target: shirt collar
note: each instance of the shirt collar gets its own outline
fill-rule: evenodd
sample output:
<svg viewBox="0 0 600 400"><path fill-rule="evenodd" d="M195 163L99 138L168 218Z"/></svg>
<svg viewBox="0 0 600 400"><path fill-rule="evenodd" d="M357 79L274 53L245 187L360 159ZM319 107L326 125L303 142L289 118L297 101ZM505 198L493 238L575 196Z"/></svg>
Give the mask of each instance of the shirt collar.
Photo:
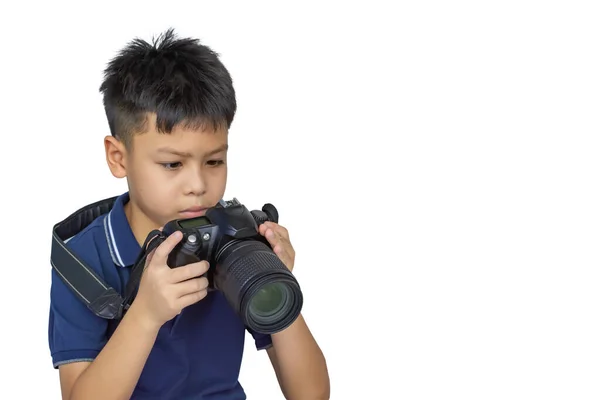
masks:
<svg viewBox="0 0 600 400"><path fill-rule="evenodd" d="M124 206L129 200L129 193L127 192L117 198L110 212L104 217L104 227L110 253L114 263L121 267L130 267L135 263L139 255L141 248L134 235L125 214Z"/></svg>

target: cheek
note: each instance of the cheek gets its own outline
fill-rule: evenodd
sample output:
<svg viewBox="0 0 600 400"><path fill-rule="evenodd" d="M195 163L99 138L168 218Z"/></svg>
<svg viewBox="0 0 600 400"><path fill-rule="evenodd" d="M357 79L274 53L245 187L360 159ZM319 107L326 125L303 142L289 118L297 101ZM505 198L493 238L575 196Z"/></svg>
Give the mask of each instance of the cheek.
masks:
<svg viewBox="0 0 600 400"><path fill-rule="evenodd" d="M175 186L175 179L169 179L168 171L161 170L160 167L153 164L147 164L145 165L134 169L132 174L130 174L130 181L135 183L135 186L131 188L146 198L148 202L158 203L162 202L162 198L167 198L172 197Z"/></svg>
<svg viewBox="0 0 600 400"><path fill-rule="evenodd" d="M228 168L224 167L215 172L215 173L211 178L209 189L211 193L211 195L215 197L215 201L220 200L223 196L226 188L227 176L227 169Z"/></svg>

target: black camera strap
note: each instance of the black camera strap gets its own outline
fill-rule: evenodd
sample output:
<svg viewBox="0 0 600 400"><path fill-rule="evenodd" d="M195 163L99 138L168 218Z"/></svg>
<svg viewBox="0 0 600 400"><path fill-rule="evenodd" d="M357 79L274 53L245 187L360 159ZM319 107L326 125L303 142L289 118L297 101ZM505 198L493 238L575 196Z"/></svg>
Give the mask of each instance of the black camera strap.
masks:
<svg viewBox="0 0 600 400"><path fill-rule="evenodd" d="M147 256L164 241L164 234L158 230L154 230L148 235L141 252L131 271L127 284L124 298L115 290L111 287L82 260L67 248L66 242L90 225L96 218L109 212L117 200L117 196L95 202L81 208L60 222L54 225L53 229L51 253L51 265L58 275L87 306L95 315L107 319L120 319L132 303L144 270Z"/></svg>
<svg viewBox="0 0 600 400"><path fill-rule="evenodd" d="M137 293L142 274L146 266L147 257L165 240L164 234L158 230L153 230L147 237L141 251L139 256L131 270L131 273L128 280L125 292L124 307L126 311L132 303Z"/></svg>
<svg viewBox="0 0 600 400"><path fill-rule="evenodd" d="M90 225L96 218L109 212L112 208L117 198L116 196L92 203L79 209L62 221L54 225L53 229L51 253L51 265L60 277L87 306L94 314L107 319L116 319L122 317L123 307L123 301L120 295L97 275L84 261L80 259L67 248L66 242Z"/></svg>

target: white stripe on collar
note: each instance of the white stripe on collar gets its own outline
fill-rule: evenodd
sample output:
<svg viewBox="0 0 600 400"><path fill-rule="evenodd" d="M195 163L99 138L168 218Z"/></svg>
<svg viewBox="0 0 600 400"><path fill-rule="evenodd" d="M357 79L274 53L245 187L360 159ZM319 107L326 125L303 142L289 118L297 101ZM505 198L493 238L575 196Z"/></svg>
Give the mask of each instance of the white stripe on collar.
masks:
<svg viewBox="0 0 600 400"><path fill-rule="evenodd" d="M113 232L111 220L112 210L108 214L104 219L104 223L105 233L108 244L109 249L113 262L117 265L123 267L125 266L123 262L117 247L115 238Z"/></svg>

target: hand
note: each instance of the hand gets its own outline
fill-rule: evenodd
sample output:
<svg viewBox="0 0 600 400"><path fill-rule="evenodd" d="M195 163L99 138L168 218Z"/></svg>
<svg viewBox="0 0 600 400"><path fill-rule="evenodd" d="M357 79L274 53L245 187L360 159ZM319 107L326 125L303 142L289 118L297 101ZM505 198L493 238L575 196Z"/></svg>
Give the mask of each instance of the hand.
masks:
<svg viewBox="0 0 600 400"><path fill-rule="evenodd" d="M265 237L271 246L273 250L290 271L293 270L295 258L295 251L290 241L289 234L286 228L273 222L267 221L259 226L259 233Z"/></svg>
<svg viewBox="0 0 600 400"><path fill-rule="evenodd" d="M159 328L166 322L170 320L180 313L182 309L203 299L207 295L208 281L203 275L209 268L207 260L171 269L167 264L168 255L181 240L183 236L181 232L176 231L148 255L140 283L137 295L130 309L134 310L154 327Z"/></svg>

